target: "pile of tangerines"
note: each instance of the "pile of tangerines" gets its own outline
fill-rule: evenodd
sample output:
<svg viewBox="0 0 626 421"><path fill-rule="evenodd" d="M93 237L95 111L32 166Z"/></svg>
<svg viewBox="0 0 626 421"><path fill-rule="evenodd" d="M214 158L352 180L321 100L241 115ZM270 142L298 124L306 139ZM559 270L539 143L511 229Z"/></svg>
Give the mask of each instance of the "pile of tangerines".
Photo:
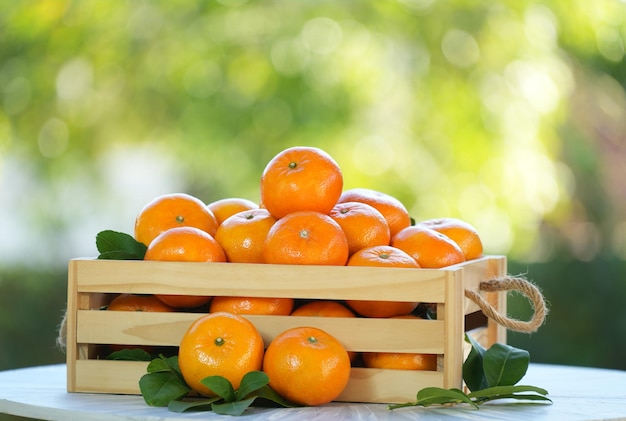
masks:
<svg viewBox="0 0 626 421"><path fill-rule="evenodd" d="M135 225L135 239L148 247L144 260L175 261L396 267L407 268L440 268L480 257L483 251L480 237L471 225L459 219L447 218L413 222L405 206L396 198L383 192L362 188L344 190L342 171L336 161L325 151L311 147L294 147L282 151L268 163L261 176L260 189L261 203L235 197L223 199L207 204L189 194L169 194L158 197L146 205L138 214ZM109 304L108 310L173 311L207 306L208 314L197 320L183 337L179 350L179 365L186 382L197 392L207 395L212 394L199 380L210 375L223 375L236 387L246 372L262 368L270 378L270 386L280 394L296 403L318 405L335 400L347 383L355 353L348 353L336 338L318 329L296 328L276 337L266 349L255 327L241 315L250 314L347 317L416 317L411 314L420 303L368 301L315 301L296 306L292 298L230 297L205 297L177 295L134 296L120 295ZM436 370L436 356L421 354L362 353L362 361L366 367Z"/></svg>

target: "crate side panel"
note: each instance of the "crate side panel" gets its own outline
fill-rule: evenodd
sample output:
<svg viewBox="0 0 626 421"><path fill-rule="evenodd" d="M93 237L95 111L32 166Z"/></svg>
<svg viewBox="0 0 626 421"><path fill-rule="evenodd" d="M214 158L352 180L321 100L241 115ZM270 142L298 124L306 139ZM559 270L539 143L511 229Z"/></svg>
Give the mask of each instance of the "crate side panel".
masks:
<svg viewBox="0 0 626 421"><path fill-rule="evenodd" d="M464 288L479 293L484 296L486 293L479 291L480 283L497 277L502 275L500 269L502 262L507 260L501 256L485 256L485 257L466 262L452 267L463 267L463 278ZM465 298L463 307L464 314L469 314L480 310L478 306L471 300Z"/></svg>

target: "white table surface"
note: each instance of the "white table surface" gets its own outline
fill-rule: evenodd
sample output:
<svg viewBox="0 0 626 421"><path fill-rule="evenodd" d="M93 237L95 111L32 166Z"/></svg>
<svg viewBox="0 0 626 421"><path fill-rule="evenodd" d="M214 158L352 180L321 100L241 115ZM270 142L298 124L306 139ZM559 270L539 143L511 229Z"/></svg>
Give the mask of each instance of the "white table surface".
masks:
<svg viewBox="0 0 626 421"><path fill-rule="evenodd" d="M418 407L389 411L383 404L355 404L335 403L313 408L254 408L241 420L279 420L294 419L303 420L448 420L452 419L483 420L587 420L626 419L626 371L538 364L531 364L528 372L519 384L529 384L547 389L554 404L521 404L517 402L483 404L478 411L465 406L449 408L435 407L426 408ZM19 369L0 372L0 412L26 417L47 420L102 420L149 421L238 419L230 416L221 416L211 412L179 413L170 412L165 408L154 408L146 405L141 396L72 393L66 393L66 368L64 364Z"/></svg>

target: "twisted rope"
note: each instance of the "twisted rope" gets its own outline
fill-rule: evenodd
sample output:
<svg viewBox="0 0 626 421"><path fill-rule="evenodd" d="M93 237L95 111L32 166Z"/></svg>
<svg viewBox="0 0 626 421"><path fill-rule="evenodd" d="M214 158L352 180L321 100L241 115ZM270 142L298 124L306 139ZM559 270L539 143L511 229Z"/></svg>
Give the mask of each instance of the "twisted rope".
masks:
<svg viewBox="0 0 626 421"><path fill-rule="evenodd" d="M547 308L543 296L537 287L526 279L519 277L511 277L508 276L481 282L479 288L482 291L492 292L503 291L517 291L524 295L531 302L533 309L533 315L529 321L521 321L501 314L478 293L470 290L465 290L465 296L477 304L485 315L499 324L511 330L526 333L531 333L536 331L543 323L547 314Z"/></svg>

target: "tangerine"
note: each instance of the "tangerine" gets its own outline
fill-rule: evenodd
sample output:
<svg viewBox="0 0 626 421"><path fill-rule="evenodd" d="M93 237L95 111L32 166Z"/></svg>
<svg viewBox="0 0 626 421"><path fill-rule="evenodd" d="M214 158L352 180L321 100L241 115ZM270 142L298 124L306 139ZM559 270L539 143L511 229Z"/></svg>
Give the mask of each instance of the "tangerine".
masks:
<svg viewBox="0 0 626 421"><path fill-rule="evenodd" d="M289 214L277 221L269 231L264 244L263 255L265 263L276 264L345 265L349 256L349 246L347 238L340 226L328 215L314 211L302 211Z"/></svg>
<svg viewBox="0 0 626 421"><path fill-rule="evenodd" d="M179 346L178 361L180 370L186 383L195 391L206 396L216 396L214 392L201 383L202 379L209 376L221 376L229 380L234 389L238 389L244 375L251 371L260 370L263 362L264 346L262 337L254 325L242 316L222 312L206 314L194 321L183 336Z"/></svg>
<svg viewBox="0 0 626 421"><path fill-rule="evenodd" d="M347 385L350 375L350 359L345 348L335 337L320 329L312 327L296 327L283 332L274 338L266 350L263 362L263 371L268 375L270 387L285 399L300 405L316 406L330 402L339 396Z"/></svg>
<svg viewBox="0 0 626 421"><path fill-rule="evenodd" d="M389 267L420 268L419 264L409 255L401 249L387 245L367 247L360 250L353 254L349 259L347 265L350 266L372 266Z"/></svg>
<svg viewBox="0 0 626 421"><path fill-rule="evenodd" d="M333 208L340 196L343 186L343 178L340 168L334 159L326 152L318 148L298 146L286 149L276 155L266 166L262 174L260 186L261 201L266 209L278 219L297 211L315 211L327 214Z"/></svg>
<svg viewBox="0 0 626 421"><path fill-rule="evenodd" d="M296 309L290 314L293 316L301 316L324 317L355 317L355 314L346 306L336 301L326 300L316 300L302 305Z"/></svg>
<svg viewBox="0 0 626 421"><path fill-rule="evenodd" d="M381 352L364 352L362 355L363 361L366 367L371 368L396 369L403 370L422 370L437 371L437 354L407 353ZM410 315L392 318L403 318L420 319L420 317Z"/></svg>
<svg viewBox="0 0 626 421"><path fill-rule="evenodd" d="M441 233L422 225L414 225L406 228L397 233L392 240L391 245L404 251L416 260L421 267L426 268L440 268L459 263L464 262L465 258L462 250L455 242L445 235Z"/></svg>
<svg viewBox="0 0 626 421"><path fill-rule="evenodd" d="M481 256L483 252L483 247L481 239L475 228L467 222L456 218L447 217L427 220L420 222L416 225L425 226L445 235L457 243L457 244L463 252L465 260L470 260L475 259Z"/></svg>
<svg viewBox="0 0 626 421"><path fill-rule="evenodd" d="M174 261L197 262L226 262L226 257L219 243L209 234L197 228L191 227L179 227L166 230L157 236L149 245L144 256L144 260L151 261ZM168 305L178 308L194 308L206 304L211 300L211 296L203 296L168 294L159 294L155 296Z"/></svg>
<svg viewBox="0 0 626 421"><path fill-rule="evenodd" d="M344 232L348 241L350 255L363 248L381 245L388 245L390 242L390 232L389 227L384 217L378 210L367 204L359 202L343 202L335 205L329 214L340 226Z"/></svg>
<svg viewBox="0 0 626 421"><path fill-rule="evenodd" d="M419 268L419 266L413 258L403 251L397 248L389 246L376 246L362 249L351 256L347 264L349 266L372 266L402 268ZM416 302L390 301L362 300L347 300L346 302L351 309L362 316L367 317L371 317L384 318L409 314L420 304Z"/></svg>
<svg viewBox="0 0 626 421"><path fill-rule="evenodd" d="M212 300L209 312L227 312L235 314L273 315L289 315L293 309L294 301L292 298L246 297L225 296L218 296Z"/></svg>
<svg viewBox="0 0 626 421"><path fill-rule="evenodd" d="M214 201L208 204L207 207L214 215L219 226L229 217L239 212L260 208L259 205L252 201L244 198L231 197Z"/></svg>
<svg viewBox="0 0 626 421"><path fill-rule="evenodd" d="M175 309L167 305L158 299L153 295L123 293L116 296L106 308L113 311L130 311L153 312L173 312Z"/></svg>
<svg viewBox="0 0 626 421"><path fill-rule="evenodd" d="M338 201L339 203L350 202L358 202L365 203L377 209L383 216L386 220L390 230L390 234L392 238L398 232L402 229L411 225L411 219L407 209L398 199L386 193L366 188L355 188L344 191L341 195Z"/></svg>
<svg viewBox="0 0 626 421"><path fill-rule="evenodd" d="M263 248L265 240L270 229L277 220L265 209L258 209L246 210L235 214L224 220L218 228L215 237L216 241L222 246L229 262L242 263L263 263Z"/></svg>
<svg viewBox="0 0 626 421"><path fill-rule="evenodd" d="M185 226L193 226L214 236L218 225L215 217L202 201L195 197L184 193L168 194L162 195L154 199L144 206L137 216L135 223L135 239L147 246L162 232L171 228Z"/></svg>
<svg viewBox="0 0 626 421"><path fill-rule="evenodd" d="M356 315L346 306L336 301L326 300L315 300L317 301L312 301L301 306L294 310L291 314L293 316L324 317L356 317ZM357 354L356 352L348 351L351 362L355 359Z"/></svg>

